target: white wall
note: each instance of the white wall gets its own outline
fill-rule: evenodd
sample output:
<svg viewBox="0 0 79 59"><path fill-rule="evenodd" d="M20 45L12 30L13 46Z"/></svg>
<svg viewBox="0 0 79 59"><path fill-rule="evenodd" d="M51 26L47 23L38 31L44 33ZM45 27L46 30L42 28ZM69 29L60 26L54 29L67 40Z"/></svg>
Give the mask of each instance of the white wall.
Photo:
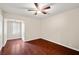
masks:
<svg viewBox="0 0 79 59"><path fill-rule="evenodd" d="M12 19L23 20L25 24L25 40L29 40L37 38L40 38L40 20L30 18L23 16L13 14L5 13L4 16L5 19Z"/></svg>
<svg viewBox="0 0 79 59"><path fill-rule="evenodd" d="M41 20L42 25L40 26L42 26L41 33L41 37L46 39L50 39L49 40L63 45L69 47L73 48L77 50L79 50L79 7L78 9L74 9L69 11L64 12L60 14L55 15L47 19Z"/></svg>
<svg viewBox="0 0 79 59"><path fill-rule="evenodd" d="M2 10L0 10L0 49L1 49L3 42L2 44L3 40L3 21Z"/></svg>

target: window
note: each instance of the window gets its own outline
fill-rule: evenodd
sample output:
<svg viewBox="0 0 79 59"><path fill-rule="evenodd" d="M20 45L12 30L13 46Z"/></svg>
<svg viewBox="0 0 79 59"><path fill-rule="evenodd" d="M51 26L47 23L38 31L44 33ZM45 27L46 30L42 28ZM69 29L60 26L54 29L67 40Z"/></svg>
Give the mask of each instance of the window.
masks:
<svg viewBox="0 0 79 59"><path fill-rule="evenodd" d="M4 22L4 27L5 25L4 30L4 34L5 32L4 37L5 35L4 40L5 38L4 43L5 44L8 39L13 39L22 38L24 41L24 35L25 37L24 30L25 30L24 27L24 22L22 20L12 19L5 19Z"/></svg>
<svg viewBox="0 0 79 59"><path fill-rule="evenodd" d="M13 35L17 34L21 34L21 26L22 26L21 22L13 22L12 25L13 29L12 34L15 34Z"/></svg>

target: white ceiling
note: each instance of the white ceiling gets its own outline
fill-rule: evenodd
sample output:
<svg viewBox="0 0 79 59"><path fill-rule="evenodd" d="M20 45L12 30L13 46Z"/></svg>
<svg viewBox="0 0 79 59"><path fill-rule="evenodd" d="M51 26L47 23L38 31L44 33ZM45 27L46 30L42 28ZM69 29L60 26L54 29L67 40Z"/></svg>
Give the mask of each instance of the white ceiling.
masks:
<svg viewBox="0 0 79 59"><path fill-rule="evenodd" d="M51 9L48 10L48 14L44 15L46 14L39 13L39 14L35 16L34 13L34 11L30 12L26 10L28 9L32 9L35 8L34 4L32 3L0 3L0 9L1 9L5 12L9 13L14 14L25 16L36 18L40 18L38 19L43 18L44 18L52 16L56 14L61 13L65 11L71 10L72 9L79 8L79 3L52 3L50 4L51 8Z"/></svg>

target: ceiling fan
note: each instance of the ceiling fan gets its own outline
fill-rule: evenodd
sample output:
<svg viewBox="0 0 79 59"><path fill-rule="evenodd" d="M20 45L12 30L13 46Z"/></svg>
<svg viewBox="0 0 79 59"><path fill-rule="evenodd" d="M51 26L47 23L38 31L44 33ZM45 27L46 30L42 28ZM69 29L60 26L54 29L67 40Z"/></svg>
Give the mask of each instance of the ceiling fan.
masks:
<svg viewBox="0 0 79 59"><path fill-rule="evenodd" d="M34 15L37 15L38 13L38 11L44 14L46 14L48 13L44 10L47 10L51 8L50 5L44 5L44 6L40 8L40 5L38 3L34 3L34 4L36 8L37 9L28 9L28 11L35 11Z"/></svg>

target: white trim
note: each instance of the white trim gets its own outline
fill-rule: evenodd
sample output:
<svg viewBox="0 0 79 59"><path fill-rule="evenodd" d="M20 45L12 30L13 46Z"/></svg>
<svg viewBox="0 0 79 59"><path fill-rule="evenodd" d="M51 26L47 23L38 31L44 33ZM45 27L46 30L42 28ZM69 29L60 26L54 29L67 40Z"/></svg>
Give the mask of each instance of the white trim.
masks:
<svg viewBox="0 0 79 59"><path fill-rule="evenodd" d="M60 43L55 41L49 40L47 40L55 43L56 43L63 46L74 50L79 51L79 49L73 47L63 44ZM48 38L44 38L42 39L46 39Z"/></svg>
<svg viewBox="0 0 79 59"><path fill-rule="evenodd" d="M61 45L69 48L74 50L79 51L79 49L66 45L56 42L54 42L60 44Z"/></svg>

